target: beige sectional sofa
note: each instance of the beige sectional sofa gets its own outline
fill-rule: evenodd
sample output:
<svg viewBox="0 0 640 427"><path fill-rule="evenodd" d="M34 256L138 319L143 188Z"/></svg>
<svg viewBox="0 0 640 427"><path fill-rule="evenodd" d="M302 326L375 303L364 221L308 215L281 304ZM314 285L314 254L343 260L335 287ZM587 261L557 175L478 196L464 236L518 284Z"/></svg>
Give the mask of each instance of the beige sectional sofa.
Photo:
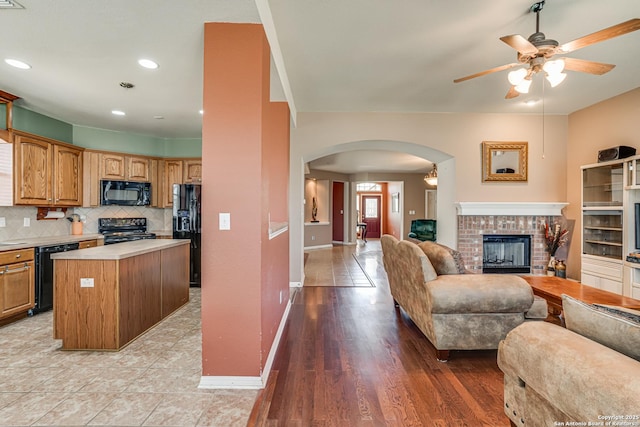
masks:
<svg viewBox="0 0 640 427"><path fill-rule="evenodd" d="M399 241L393 236L383 235L381 239L384 266L388 277L391 293L395 301L408 315L434 346L439 360L448 360L450 350L466 350L495 349L508 332L528 319L543 320L547 315L547 306L543 299L535 298L529 284L518 276L497 274L465 274L464 266L457 252L433 242L423 242L418 245L409 241Z"/></svg>
<svg viewBox="0 0 640 427"><path fill-rule="evenodd" d="M635 321L610 311L611 307L590 305L563 295L563 312L567 328L545 322L528 322L513 329L499 346L498 355L498 365L504 373L504 410L513 425L531 427L564 426L640 426L640 312L636 312ZM618 309L623 313L632 310Z"/></svg>

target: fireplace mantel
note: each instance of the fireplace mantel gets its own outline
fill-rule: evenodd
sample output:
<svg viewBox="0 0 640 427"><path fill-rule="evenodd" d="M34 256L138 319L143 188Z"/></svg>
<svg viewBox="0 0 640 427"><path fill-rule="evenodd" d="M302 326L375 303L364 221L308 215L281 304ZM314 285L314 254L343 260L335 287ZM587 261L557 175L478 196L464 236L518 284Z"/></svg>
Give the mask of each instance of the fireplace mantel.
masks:
<svg viewBox="0 0 640 427"><path fill-rule="evenodd" d="M525 216L562 216L562 209L569 204L565 202L456 202L457 215L462 216L487 216L491 215L510 216L518 215Z"/></svg>

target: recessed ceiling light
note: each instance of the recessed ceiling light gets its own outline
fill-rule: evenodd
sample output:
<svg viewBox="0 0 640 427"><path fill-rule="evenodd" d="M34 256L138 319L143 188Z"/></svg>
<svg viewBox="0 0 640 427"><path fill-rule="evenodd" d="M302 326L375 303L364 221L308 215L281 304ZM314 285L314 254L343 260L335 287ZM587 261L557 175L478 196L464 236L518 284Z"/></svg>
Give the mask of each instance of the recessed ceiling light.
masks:
<svg viewBox="0 0 640 427"><path fill-rule="evenodd" d="M524 104L528 106L532 106L538 103L540 101L537 99L529 99L524 102Z"/></svg>
<svg viewBox="0 0 640 427"><path fill-rule="evenodd" d="M114 115L121 116L125 116L125 112L118 110L112 110L112 114Z"/></svg>
<svg viewBox="0 0 640 427"><path fill-rule="evenodd" d="M31 67L30 65L22 61L15 59L8 58L4 61L8 64L14 67L21 69L30 69Z"/></svg>
<svg viewBox="0 0 640 427"><path fill-rule="evenodd" d="M152 69L156 69L160 66L157 63L149 59L141 59L139 60L138 61L139 65L145 68Z"/></svg>
<svg viewBox="0 0 640 427"><path fill-rule="evenodd" d="M164 116L160 115L156 115L152 117L155 119L160 120L164 119Z"/></svg>
<svg viewBox="0 0 640 427"><path fill-rule="evenodd" d="M202 116L204 114L204 110L200 109L202 110L199 110L199 112Z"/></svg>

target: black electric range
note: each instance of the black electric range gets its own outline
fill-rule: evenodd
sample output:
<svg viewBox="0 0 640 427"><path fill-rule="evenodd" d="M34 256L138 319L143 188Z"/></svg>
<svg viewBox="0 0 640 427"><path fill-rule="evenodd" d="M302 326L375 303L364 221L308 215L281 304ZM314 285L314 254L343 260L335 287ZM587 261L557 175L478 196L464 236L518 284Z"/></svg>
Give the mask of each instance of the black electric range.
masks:
<svg viewBox="0 0 640 427"><path fill-rule="evenodd" d="M99 218L98 230L104 237L104 245L144 239L156 239L156 234L147 232L147 218Z"/></svg>

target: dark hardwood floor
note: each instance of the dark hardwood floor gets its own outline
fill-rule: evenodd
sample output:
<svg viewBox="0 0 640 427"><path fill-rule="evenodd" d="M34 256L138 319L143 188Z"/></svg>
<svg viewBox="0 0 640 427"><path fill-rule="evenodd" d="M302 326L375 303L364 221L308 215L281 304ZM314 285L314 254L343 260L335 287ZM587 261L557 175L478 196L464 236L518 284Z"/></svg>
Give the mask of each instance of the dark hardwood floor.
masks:
<svg viewBox="0 0 640 427"><path fill-rule="evenodd" d="M374 275L367 271L377 287L303 287L294 295L289 318L265 389L260 393L248 422L250 426L510 426L509 421L503 411L503 376L496 363L496 351L453 351L448 363L436 361L434 348L406 315L394 306L384 272ZM362 243L352 249L340 247L332 251L371 251L379 250L379 242L370 239L367 247Z"/></svg>

